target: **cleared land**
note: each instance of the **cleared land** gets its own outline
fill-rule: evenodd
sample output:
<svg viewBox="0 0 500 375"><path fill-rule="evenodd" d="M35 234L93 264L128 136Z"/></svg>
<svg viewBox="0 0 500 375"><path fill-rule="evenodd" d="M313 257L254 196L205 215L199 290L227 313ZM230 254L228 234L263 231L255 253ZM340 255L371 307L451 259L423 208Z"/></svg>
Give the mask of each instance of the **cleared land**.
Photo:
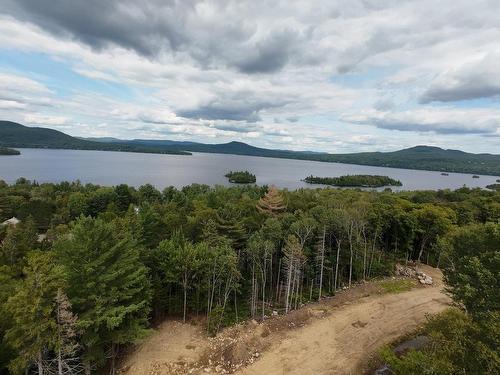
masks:
<svg viewBox="0 0 500 375"><path fill-rule="evenodd" d="M394 292L383 282L370 282L340 293L336 297L302 308L287 315L271 319L262 324L249 322L227 329L215 338L205 338L201 329L192 325L172 322L164 324L123 362L122 372L132 374L175 374L236 373L244 375L279 374L359 374L369 357L380 347L413 330L425 320L425 315L437 313L448 307L451 300L442 291L442 276L440 271L429 267L420 268L435 280L432 286L415 286L412 290Z"/></svg>

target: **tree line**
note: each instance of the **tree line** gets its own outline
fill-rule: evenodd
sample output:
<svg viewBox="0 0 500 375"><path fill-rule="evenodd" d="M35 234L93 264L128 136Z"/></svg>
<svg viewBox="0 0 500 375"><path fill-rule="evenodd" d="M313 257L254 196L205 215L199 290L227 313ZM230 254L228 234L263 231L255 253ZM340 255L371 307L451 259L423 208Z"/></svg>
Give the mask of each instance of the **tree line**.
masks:
<svg viewBox="0 0 500 375"><path fill-rule="evenodd" d="M203 320L210 335L224 327L247 318L264 319L275 312L286 313L307 302L334 295L337 290L363 280L392 274L395 262L418 260L434 265L447 263L446 237L456 229L475 224L498 223L500 219L500 193L475 189L391 193L328 189L281 190L265 186L212 187L194 184L180 189L169 187L161 191L148 184L137 188L124 185L106 187L78 183L41 184L20 179L13 185L0 182L0 222L13 217L20 219L19 224L0 226L0 333L1 337L0 364L2 371L15 374L27 372L67 374L71 370L90 374L106 365L113 374L115 361L121 349L147 335L149 327L168 317Z"/></svg>

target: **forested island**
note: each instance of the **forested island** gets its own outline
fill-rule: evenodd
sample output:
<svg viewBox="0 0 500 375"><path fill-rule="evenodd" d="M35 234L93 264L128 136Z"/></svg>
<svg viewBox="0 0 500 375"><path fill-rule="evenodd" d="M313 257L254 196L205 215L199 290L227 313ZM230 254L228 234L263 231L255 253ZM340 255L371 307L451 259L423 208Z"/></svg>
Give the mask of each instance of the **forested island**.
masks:
<svg viewBox="0 0 500 375"><path fill-rule="evenodd" d="M0 155L20 155L20 152L17 150L5 147L0 146Z"/></svg>
<svg viewBox="0 0 500 375"><path fill-rule="evenodd" d="M387 176L373 175L347 175L336 177L317 177L312 175L305 178L304 181L311 184L320 184L336 186L343 187L372 187L395 186L402 186L402 183L398 180L393 179Z"/></svg>
<svg viewBox="0 0 500 375"><path fill-rule="evenodd" d="M494 184L490 184L486 186L487 189L496 190L496 191L500 191L500 183L496 183Z"/></svg>
<svg viewBox="0 0 500 375"><path fill-rule="evenodd" d="M256 176L247 171L230 171L229 173L225 174L225 177L227 177L231 183L239 183L243 184L248 183L255 183L256 181Z"/></svg>
<svg viewBox="0 0 500 375"><path fill-rule="evenodd" d="M499 323L498 302L498 245L500 238L500 192L464 188L454 191L380 192L343 189L305 189L290 191L256 186L214 187L194 184L180 189L170 187L160 191L149 184L136 188L125 185L106 187L76 182L40 184L20 179L13 185L0 182L0 222L15 217L0 228L0 372L9 367L14 374L60 364L93 372L106 366L113 368L117 355L145 335L151 324L166 319L201 320L209 334L215 334L223 327L251 318L261 320L275 311L284 315L308 302L335 295L336 291L360 281L393 275L395 262L420 261L442 268L458 306L466 306L457 319L450 318L438 328L449 340L465 345L468 361L462 361L462 352L449 351L443 354L437 340L428 351L452 369L450 373L486 373L494 365L498 369L497 343L490 338ZM475 335L462 334L463 321ZM411 358L423 367L425 358Z"/></svg>

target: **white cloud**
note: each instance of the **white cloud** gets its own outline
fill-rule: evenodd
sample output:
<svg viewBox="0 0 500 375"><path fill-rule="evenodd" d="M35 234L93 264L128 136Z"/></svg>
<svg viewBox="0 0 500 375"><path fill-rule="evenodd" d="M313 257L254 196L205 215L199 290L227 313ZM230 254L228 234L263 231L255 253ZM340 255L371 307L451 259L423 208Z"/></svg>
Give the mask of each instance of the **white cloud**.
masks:
<svg viewBox="0 0 500 375"><path fill-rule="evenodd" d="M71 93L63 97L24 72L0 74L0 115L5 118L46 120L45 125L59 125L76 135L104 134L122 137L169 137L200 140L216 138L221 141L251 139L254 144L284 148L334 150L375 149L434 141L425 134L438 134L443 145L453 136L471 148L493 151L498 145L498 138L492 137L498 130L498 110L492 106L460 108L455 101L497 96L500 88L500 77L496 68L499 55L500 26L498 22L500 3L496 0L443 0L438 8L432 0L372 0L291 2L229 1L178 2L173 4L152 0L145 2L94 2L88 7L84 1L68 4L62 1L33 3L6 0L5 15L0 15L0 50L43 53L90 80L121 86L130 91L130 97L115 96L77 87L69 87ZM385 141L394 129L413 133L396 132L390 143ZM294 120L275 124L274 118ZM429 102L448 102L445 108ZM48 79L59 80L55 71ZM105 7L117 12L102 12Z"/></svg>

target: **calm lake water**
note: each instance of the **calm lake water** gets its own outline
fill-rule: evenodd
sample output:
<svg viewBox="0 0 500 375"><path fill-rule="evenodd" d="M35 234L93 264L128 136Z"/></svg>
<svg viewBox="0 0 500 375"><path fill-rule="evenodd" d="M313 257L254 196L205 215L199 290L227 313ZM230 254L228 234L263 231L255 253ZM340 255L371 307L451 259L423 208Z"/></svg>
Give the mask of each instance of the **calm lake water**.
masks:
<svg viewBox="0 0 500 375"><path fill-rule="evenodd" d="M134 186L150 183L161 189L167 186L180 187L194 183L213 185L230 185L224 175L231 170L247 170L255 174L259 185L273 184L281 188L295 189L305 187L317 187L322 185L312 185L299 181L309 175L331 177L349 174L370 174L385 175L403 182L403 187L393 187L393 190L407 190L459 188L465 185L469 187L483 187L494 182L499 177L483 176L474 180L470 174L451 173L446 177L437 172L364 166L336 163L324 163L320 162L219 154L197 153L190 156L71 150L19 149L22 154L18 156L0 156L0 178L10 183L21 177L40 182L54 182L79 180L85 183L93 183L103 185L116 185L122 183Z"/></svg>

